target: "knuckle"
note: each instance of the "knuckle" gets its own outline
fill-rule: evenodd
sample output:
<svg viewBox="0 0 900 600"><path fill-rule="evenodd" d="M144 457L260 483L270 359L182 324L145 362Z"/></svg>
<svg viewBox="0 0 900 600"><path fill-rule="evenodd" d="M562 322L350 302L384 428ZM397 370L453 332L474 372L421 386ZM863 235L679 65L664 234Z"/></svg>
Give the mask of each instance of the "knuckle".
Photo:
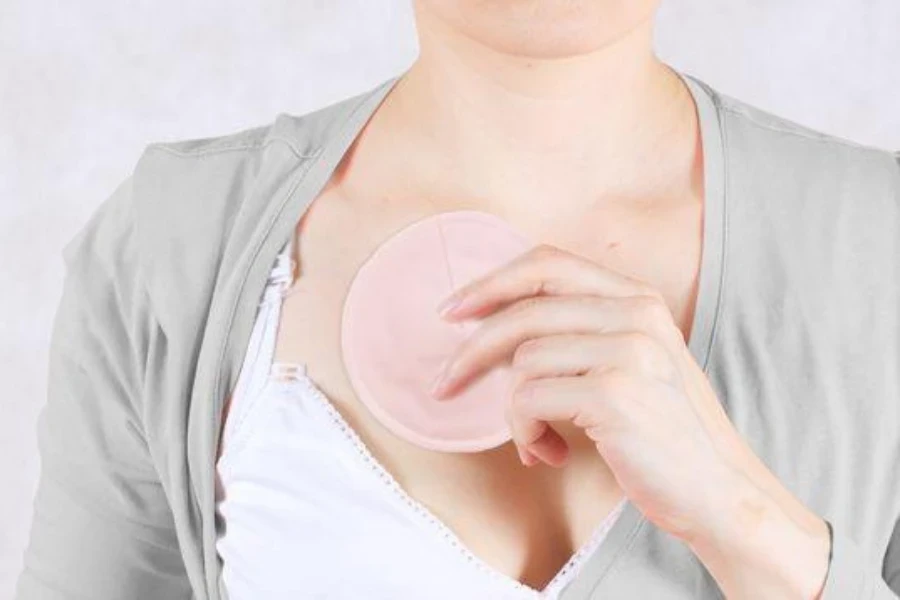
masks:
<svg viewBox="0 0 900 600"><path fill-rule="evenodd" d="M664 365L660 369L660 371L663 375L663 379L666 381L677 384L681 382L681 373L675 364L670 360L666 360Z"/></svg>
<svg viewBox="0 0 900 600"><path fill-rule="evenodd" d="M515 415L522 415L522 409L526 396L523 392L524 382L517 383L512 391L508 405L507 412L511 420L513 420Z"/></svg>
<svg viewBox="0 0 900 600"><path fill-rule="evenodd" d="M623 347L631 362L637 365L642 372L658 372L665 368L666 357L663 350L654 339L642 332L629 332L624 335Z"/></svg>
<svg viewBox="0 0 900 600"><path fill-rule="evenodd" d="M627 390L630 381L626 372L616 367L612 367L595 376L596 384L602 394L613 399L617 398Z"/></svg>
<svg viewBox="0 0 900 600"><path fill-rule="evenodd" d="M558 253L558 249L550 244L543 243L535 246L531 251L532 255L538 258L542 259L549 258L554 256Z"/></svg>
<svg viewBox="0 0 900 600"><path fill-rule="evenodd" d="M660 377L665 380L674 380L678 375L678 371L666 347L656 339L642 332L629 332L624 334L623 346L630 363L635 365L638 371L644 374L656 377Z"/></svg>
<svg viewBox="0 0 900 600"><path fill-rule="evenodd" d="M633 300L633 308L636 314L636 318L639 324L648 328L657 329L663 327L671 321L671 315L667 306L657 296L636 296Z"/></svg>
<svg viewBox="0 0 900 600"><path fill-rule="evenodd" d="M538 273L543 273L545 277L549 273L554 271L563 252L559 248L546 244L540 244L531 251L531 257L535 264L535 267ZM543 286L547 282L542 282Z"/></svg>
<svg viewBox="0 0 900 600"><path fill-rule="evenodd" d="M550 300L542 296L531 296L520 300L515 303L510 312L513 318L520 319L531 317L537 312L543 309Z"/></svg>
<svg viewBox="0 0 900 600"><path fill-rule="evenodd" d="M655 287L648 284L642 283L639 287L637 293L642 296L646 296L653 299L662 304L665 305L665 299L659 290Z"/></svg>
<svg viewBox="0 0 900 600"><path fill-rule="evenodd" d="M540 350L541 345L538 339L532 338L526 340L517 346L513 354L511 362L514 368L522 368L532 363Z"/></svg>

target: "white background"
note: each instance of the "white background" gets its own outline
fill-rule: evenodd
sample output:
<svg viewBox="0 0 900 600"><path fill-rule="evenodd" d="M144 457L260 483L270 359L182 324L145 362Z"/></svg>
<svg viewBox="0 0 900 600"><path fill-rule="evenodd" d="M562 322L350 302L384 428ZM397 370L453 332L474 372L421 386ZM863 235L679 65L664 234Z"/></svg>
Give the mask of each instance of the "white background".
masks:
<svg viewBox="0 0 900 600"><path fill-rule="evenodd" d="M407 0L301 0L174 2L163 0L52 2L45 0L1 0L0 9L0 394L0 599L11 598L27 535L39 466L34 425L46 393L46 352L63 276L61 248L133 166L144 145L151 141L214 136L270 122L278 111L298 114L369 88L404 69L415 56L416 44ZM900 150L900 0L666 0L658 19L658 53L671 64L702 79L723 92L822 131L872 145Z"/></svg>

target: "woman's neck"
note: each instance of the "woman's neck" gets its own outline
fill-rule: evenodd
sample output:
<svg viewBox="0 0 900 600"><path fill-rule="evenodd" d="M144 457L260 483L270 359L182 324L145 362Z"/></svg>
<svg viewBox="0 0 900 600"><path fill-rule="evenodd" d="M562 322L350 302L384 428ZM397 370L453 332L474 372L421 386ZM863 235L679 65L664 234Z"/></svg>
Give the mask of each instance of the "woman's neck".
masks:
<svg viewBox="0 0 900 600"><path fill-rule="evenodd" d="M423 13L418 16L420 55L381 105L372 128L383 131L384 152L403 157L404 180L411 193L440 190L450 196L475 198L481 208L507 209L553 205L557 215L570 206L574 214L588 206L631 199L647 200L689 183L696 152L696 124L691 96L677 75L655 57L652 51L652 24L646 22L599 50L578 56L544 60L501 53L441 24Z"/></svg>

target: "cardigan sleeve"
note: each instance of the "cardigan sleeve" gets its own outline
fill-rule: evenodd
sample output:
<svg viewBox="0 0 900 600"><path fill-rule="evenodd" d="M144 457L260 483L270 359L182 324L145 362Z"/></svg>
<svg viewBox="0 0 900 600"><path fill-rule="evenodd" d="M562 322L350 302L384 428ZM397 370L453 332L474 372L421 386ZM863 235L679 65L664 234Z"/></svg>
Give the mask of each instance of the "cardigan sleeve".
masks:
<svg viewBox="0 0 900 600"><path fill-rule="evenodd" d="M831 522L832 530L832 555L827 576L820 596L820 600L897 600L900 596L900 519L894 526L888 547L880 569L877 565L845 531ZM900 150L893 153L897 166L897 202L900 203Z"/></svg>
<svg viewBox="0 0 900 600"><path fill-rule="evenodd" d="M900 596L900 526L895 525L887 553L880 568L877 561L873 561L850 535L838 526L832 524L832 556L827 576L819 600L897 600Z"/></svg>
<svg viewBox="0 0 900 600"><path fill-rule="evenodd" d="M149 452L141 417L143 377L148 345L159 335L142 279L131 197L132 175L127 176L61 251L65 267L63 290L52 325L46 400L38 415L37 434L41 468L33 504L33 519L15 594L16 600L138 600L155 598L186 600L193 597L180 552L171 511Z"/></svg>

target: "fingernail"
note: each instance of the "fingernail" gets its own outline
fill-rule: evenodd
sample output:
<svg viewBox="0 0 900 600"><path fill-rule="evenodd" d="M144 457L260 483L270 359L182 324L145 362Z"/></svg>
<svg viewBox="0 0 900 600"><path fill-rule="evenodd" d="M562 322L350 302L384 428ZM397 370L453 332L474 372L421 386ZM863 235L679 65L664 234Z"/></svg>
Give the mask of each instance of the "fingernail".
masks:
<svg viewBox="0 0 900 600"><path fill-rule="evenodd" d="M444 390L446 379L446 377L442 372L433 382L430 388L430 394L434 397L438 399L442 399L441 397Z"/></svg>
<svg viewBox="0 0 900 600"><path fill-rule="evenodd" d="M523 449L518 446L517 447L518 452L523 465L527 467L531 467L541 461L539 459L527 449Z"/></svg>
<svg viewBox="0 0 900 600"><path fill-rule="evenodd" d="M440 316L445 317L452 313L461 303L461 298L456 294L452 294L438 305L437 309Z"/></svg>
<svg viewBox="0 0 900 600"><path fill-rule="evenodd" d="M453 356L446 358L439 368L438 373L431 385L430 392L435 398L442 399L444 392L450 378L449 373L453 363Z"/></svg>
<svg viewBox="0 0 900 600"><path fill-rule="evenodd" d="M517 444L515 446L519 457L522 464L526 466L527 466L526 458L524 452L521 447Z"/></svg>

